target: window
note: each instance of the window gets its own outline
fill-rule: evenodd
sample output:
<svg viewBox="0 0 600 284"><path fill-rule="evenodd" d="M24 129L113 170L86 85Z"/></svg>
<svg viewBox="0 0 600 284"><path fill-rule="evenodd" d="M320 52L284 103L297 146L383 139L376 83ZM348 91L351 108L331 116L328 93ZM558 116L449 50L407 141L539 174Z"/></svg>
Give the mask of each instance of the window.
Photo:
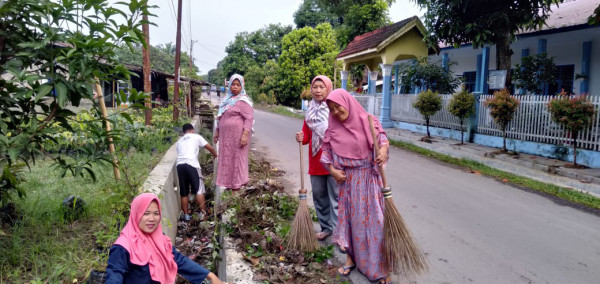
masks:
<svg viewBox="0 0 600 284"><path fill-rule="evenodd" d="M554 95L560 93L563 88L565 92L569 93L573 92L574 69L574 65L556 65L555 78L556 78L554 83L549 85L548 90L548 95Z"/></svg>
<svg viewBox="0 0 600 284"><path fill-rule="evenodd" d="M465 87L466 90L470 93L474 92L475 91L476 79L476 72L474 71L470 71L472 72L463 72L462 79L463 83L462 83Z"/></svg>

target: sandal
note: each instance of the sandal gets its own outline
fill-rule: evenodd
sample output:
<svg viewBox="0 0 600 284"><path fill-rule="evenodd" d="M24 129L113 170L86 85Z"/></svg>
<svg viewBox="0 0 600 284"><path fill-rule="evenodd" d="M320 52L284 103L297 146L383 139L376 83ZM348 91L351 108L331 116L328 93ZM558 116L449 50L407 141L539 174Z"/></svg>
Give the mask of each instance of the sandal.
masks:
<svg viewBox="0 0 600 284"><path fill-rule="evenodd" d="M338 270L338 274L341 276L348 276L356 267L355 263L354 265L350 266L342 266L342 272L339 271L339 268Z"/></svg>
<svg viewBox="0 0 600 284"><path fill-rule="evenodd" d="M379 279L377 283L380 284L392 284L393 282L392 283L391 278L389 275L385 277ZM389 278L389 282L388 280Z"/></svg>
<svg viewBox="0 0 600 284"><path fill-rule="evenodd" d="M316 236L317 240L322 241L323 241L328 238L331 234L331 232L320 232L316 234Z"/></svg>

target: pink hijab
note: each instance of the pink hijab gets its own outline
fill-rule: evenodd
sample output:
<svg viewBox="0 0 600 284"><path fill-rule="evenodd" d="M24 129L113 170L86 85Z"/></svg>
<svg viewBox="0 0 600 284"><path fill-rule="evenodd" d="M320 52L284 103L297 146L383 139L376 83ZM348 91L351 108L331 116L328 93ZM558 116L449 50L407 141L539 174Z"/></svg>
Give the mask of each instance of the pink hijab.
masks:
<svg viewBox="0 0 600 284"><path fill-rule="evenodd" d="M355 98L344 89L336 89L331 92L326 99L326 101L331 101L336 103L348 110L349 116L344 122L341 122L330 114L329 121L329 126L325 134L324 143L328 143L334 153L345 158L360 159L364 159L372 155L373 147L373 141L368 120L369 115ZM382 133L386 134L377 118L373 116L374 127L377 134Z"/></svg>
<svg viewBox="0 0 600 284"><path fill-rule="evenodd" d="M152 201L157 202L159 210L162 214L160 202L157 196L151 193L144 193L137 196L132 202L129 219L115 243L125 248L129 253L131 263L142 266L148 264L152 280L162 283L174 283L176 278L177 271L177 267L172 250L172 245L169 237L163 235L162 228L160 222L154 232L148 234L140 230L139 223L143 215Z"/></svg>

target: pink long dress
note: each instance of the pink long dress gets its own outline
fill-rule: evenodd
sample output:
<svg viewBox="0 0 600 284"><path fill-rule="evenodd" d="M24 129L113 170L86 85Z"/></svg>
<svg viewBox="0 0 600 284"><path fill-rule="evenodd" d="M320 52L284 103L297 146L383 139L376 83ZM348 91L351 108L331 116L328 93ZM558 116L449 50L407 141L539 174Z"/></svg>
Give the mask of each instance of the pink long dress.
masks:
<svg viewBox="0 0 600 284"><path fill-rule="evenodd" d="M224 112L218 120L219 138L219 158L216 184L227 188L238 189L249 181L248 172L248 155L250 146L251 134L246 145L241 148L240 143L241 137L244 130L251 131L254 119L253 112L253 108L247 103L241 100L236 102L234 106Z"/></svg>

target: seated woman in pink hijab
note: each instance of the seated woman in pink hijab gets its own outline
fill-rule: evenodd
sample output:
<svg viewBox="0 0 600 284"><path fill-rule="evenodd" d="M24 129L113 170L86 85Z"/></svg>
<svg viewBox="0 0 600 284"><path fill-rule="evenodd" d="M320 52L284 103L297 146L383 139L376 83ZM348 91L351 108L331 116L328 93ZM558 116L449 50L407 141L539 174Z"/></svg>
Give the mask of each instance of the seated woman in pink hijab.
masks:
<svg viewBox="0 0 600 284"><path fill-rule="evenodd" d="M214 284L224 284L218 277L187 257L181 254L173 247L169 238L163 234L161 226L161 211L160 202L157 196L151 193L144 193L137 196L132 202L129 220L121 232L120 236L110 250L106 274L106 283L175 283L177 273L193 283L202 283L206 277Z"/></svg>

